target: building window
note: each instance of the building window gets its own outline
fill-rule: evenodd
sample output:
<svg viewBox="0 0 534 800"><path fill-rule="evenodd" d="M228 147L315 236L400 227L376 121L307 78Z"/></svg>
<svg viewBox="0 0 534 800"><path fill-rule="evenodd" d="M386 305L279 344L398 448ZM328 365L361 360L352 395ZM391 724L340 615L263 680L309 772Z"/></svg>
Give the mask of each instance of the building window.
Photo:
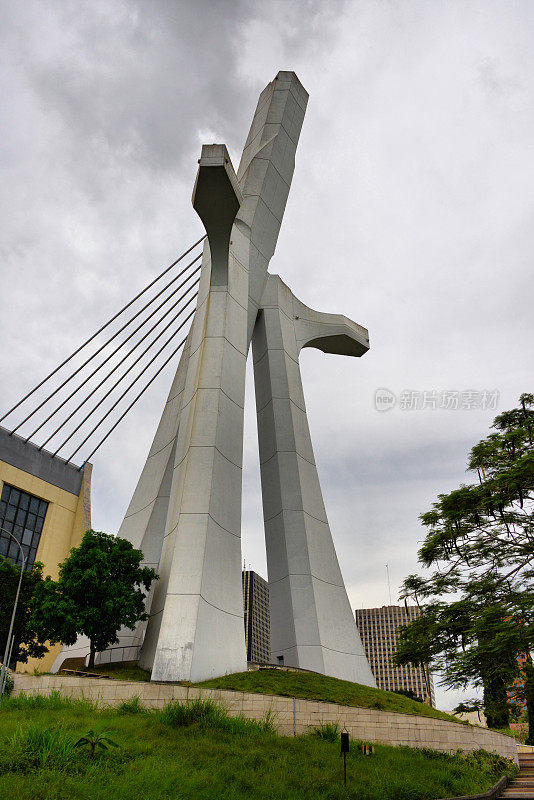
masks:
<svg viewBox="0 0 534 800"><path fill-rule="evenodd" d="M20 550L11 537L4 532L9 531L20 543L26 559L26 570L32 570L48 506L47 502L7 484L3 484L0 505L0 555L6 557L13 563L21 563Z"/></svg>

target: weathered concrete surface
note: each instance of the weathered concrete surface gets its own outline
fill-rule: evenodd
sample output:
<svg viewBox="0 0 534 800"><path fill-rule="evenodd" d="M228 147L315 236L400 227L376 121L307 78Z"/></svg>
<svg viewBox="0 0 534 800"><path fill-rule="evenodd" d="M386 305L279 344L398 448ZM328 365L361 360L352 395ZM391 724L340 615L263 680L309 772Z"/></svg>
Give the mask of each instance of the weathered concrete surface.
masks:
<svg viewBox="0 0 534 800"><path fill-rule="evenodd" d="M171 701L189 702L197 698L206 699L210 698L224 705L232 716L240 715L261 720L269 711L274 717L274 724L281 735L301 734L322 723L335 722L346 727L352 738L392 745L434 749L443 752L453 753L460 749L466 752L482 748L518 762L516 741L510 737L487 729L432 718L269 695L198 688L165 683L148 683L78 678L58 675L50 676L29 676L16 674L14 693L36 693L47 695L53 691L59 691L66 696L81 697L113 706L137 696L146 708L160 708Z"/></svg>
<svg viewBox="0 0 534 800"><path fill-rule="evenodd" d="M162 551L146 634L140 656L140 664L152 668L154 680L198 679L246 668L241 587L239 582L241 567L240 527L242 439L245 371L246 367L246 282L243 267L228 250L233 221L243 199L226 148L222 145L203 146L193 200L195 208L202 216L209 238L210 270L204 270L195 317L192 324L191 345L176 441L174 464ZM221 207L225 213L215 213Z"/></svg>
<svg viewBox="0 0 534 800"><path fill-rule="evenodd" d="M308 424L298 357L302 347L317 347L326 352L360 356L369 349L367 330L340 315L323 314L310 309L298 300L278 276L269 274L253 338L253 353L263 505L266 541L270 603L272 660L283 657L283 663L371 686L376 684L365 655L342 577L325 510Z"/></svg>
<svg viewBox="0 0 534 800"><path fill-rule="evenodd" d="M193 201L206 226L210 244L205 246L198 303L188 342L188 354L182 358L172 394L174 408L165 412L165 420L137 489L120 534L141 543L149 562L156 563L160 578L149 601L150 615L140 655L140 664L152 668L154 680L201 679L246 668L241 587L241 555L240 542L243 415L246 356L270 257L274 251L294 167L294 157L307 97L294 73L280 73L261 95L236 178L233 174L227 153L220 154L216 146L204 148ZM120 643L141 643L143 631L140 627L132 637L124 630Z"/></svg>

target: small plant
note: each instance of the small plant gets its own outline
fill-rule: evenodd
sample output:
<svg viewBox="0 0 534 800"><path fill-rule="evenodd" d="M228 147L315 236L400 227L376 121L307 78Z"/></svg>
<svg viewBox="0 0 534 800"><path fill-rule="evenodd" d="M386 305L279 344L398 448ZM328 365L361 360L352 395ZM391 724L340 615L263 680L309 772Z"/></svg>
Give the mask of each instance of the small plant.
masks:
<svg viewBox="0 0 534 800"><path fill-rule="evenodd" d="M11 674L8 673L5 678L4 693L3 697L9 697L12 693L14 686L14 680Z"/></svg>
<svg viewBox="0 0 534 800"><path fill-rule="evenodd" d="M131 714L135 714L146 713L146 710L141 703L139 695L136 695L131 698L120 703L117 707L117 712L124 715Z"/></svg>
<svg viewBox="0 0 534 800"><path fill-rule="evenodd" d="M263 719L256 723L261 726L263 731L272 733L276 733L276 724L277 713L272 711L270 708L265 712Z"/></svg>
<svg viewBox="0 0 534 800"><path fill-rule="evenodd" d="M108 731L100 733L90 730L86 735L82 737L74 744L74 748L85 746L90 748L90 758L94 760L96 748L98 747L104 750L108 750L108 746L118 747L118 744L108 737Z"/></svg>
<svg viewBox="0 0 534 800"><path fill-rule="evenodd" d="M337 722L325 723L321 722L318 726L315 726L310 729L308 735L314 738L331 742L335 742L339 740L340 734L340 727Z"/></svg>

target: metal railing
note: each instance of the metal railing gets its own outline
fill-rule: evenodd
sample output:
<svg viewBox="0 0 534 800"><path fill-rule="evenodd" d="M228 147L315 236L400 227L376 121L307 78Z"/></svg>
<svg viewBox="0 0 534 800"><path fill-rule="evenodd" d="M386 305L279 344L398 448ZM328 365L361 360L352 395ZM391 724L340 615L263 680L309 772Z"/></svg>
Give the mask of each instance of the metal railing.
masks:
<svg viewBox="0 0 534 800"><path fill-rule="evenodd" d="M126 645L122 646L111 647L101 652L96 654L95 661L95 666L98 666L111 663L119 663L125 661L137 661L141 645ZM119 650L122 651L122 658L112 658L112 653ZM129 657L124 658L125 651L130 651L128 655ZM103 658L108 654L109 655L108 659Z"/></svg>

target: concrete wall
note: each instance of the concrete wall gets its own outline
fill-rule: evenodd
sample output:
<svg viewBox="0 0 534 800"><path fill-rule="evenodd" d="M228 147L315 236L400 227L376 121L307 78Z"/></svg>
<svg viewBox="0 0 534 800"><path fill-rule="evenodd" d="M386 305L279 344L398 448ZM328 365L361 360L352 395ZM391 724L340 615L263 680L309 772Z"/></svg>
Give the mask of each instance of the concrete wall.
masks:
<svg viewBox="0 0 534 800"><path fill-rule="evenodd" d="M130 682L105 679L89 679L55 675L29 676L16 674L14 693L37 693L46 695L57 689L67 696L88 698L113 706L137 695L145 707L160 708L172 700L184 702L199 698L211 698L225 705L232 715L242 714L251 718L261 719L270 711L273 715L278 732L284 735L301 734L320 723L337 722L348 729L351 738L388 744L433 749L444 752L469 751L482 748L497 753L518 763L516 741L510 737L485 729L427 717L404 714L268 695L188 687L174 684Z"/></svg>

